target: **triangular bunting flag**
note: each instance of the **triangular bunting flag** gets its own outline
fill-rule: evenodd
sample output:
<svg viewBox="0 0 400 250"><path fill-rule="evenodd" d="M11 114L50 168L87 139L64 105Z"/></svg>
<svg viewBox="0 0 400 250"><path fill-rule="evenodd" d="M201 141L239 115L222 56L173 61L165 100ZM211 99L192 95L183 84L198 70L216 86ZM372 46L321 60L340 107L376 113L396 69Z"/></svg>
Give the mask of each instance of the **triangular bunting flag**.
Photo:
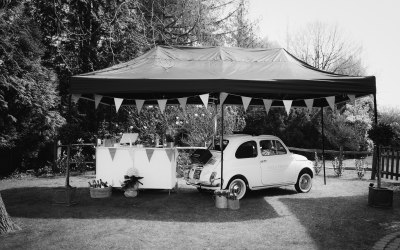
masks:
<svg viewBox="0 0 400 250"><path fill-rule="evenodd" d="M355 95L348 95L349 98L352 105L355 105Z"/></svg>
<svg viewBox="0 0 400 250"><path fill-rule="evenodd" d="M305 99L304 101L306 105L309 112L311 112L311 111L313 107L313 105L314 99Z"/></svg>
<svg viewBox="0 0 400 250"><path fill-rule="evenodd" d="M207 109L208 104L209 94L202 94L204 95L200 95L200 97L206 109Z"/></svg>
<svg viewBox="0 0 400 250"><path fill-rule="evenodd" d="M267 116L268 114L270 109L273 101L268 99L263 99L263 102L266 110Z"/></svg>
<svg viewBox="0 0 400 250"><path fill-rule="evenodd" d="M171 163L174 153L174 149L167 149L165 150L170 161Z"/></svg>
<svg viewBox="0 0 400 250"><path fill-rule="evenodd" d="M123 99L119 98L114 98L114 99L116 110L117 113L123 101Z"/></svg>
<svg viewBox="0 0 400 250"><path fill-rule="evenodd" d="M95 101L95 108L97 109L98 106L102 98L102 96L100 95L96 95L95 93L94 97Z"/></svg>
<svg viewBox="0 0 400 250"><path fill-rule="evenodd" d="M164 113L167 101L167 99L160 99L162 100L157 100L160 110L162 114Z"/></svg>
<svg viewBox="0 0 400 250"><path fill-rule="evenodd" d="M228 93L222 92L220 94L220 104L222 105L226 99L228 95Z"/></svg>
<svg viewBox="0 0 400 250"><path fill-rule="evenodd" d="M248 107L250 102L251 102L251 98L249 97L241 96L243 105L244 107L245 113Z"/></svg>
<svg viewBox="0 0 400 250"><path fill-rule="evenodd" d="M183 111L184 110L185 111L186 110L186 106L187 100L189 98L185 97L183 98L178 98L178 100Z"/></svg>
<svg viewBox="0 0 400 250"><path fill-rule="evenodd" d="M329 96L331 97L326 97L326 99L328 103L332 110L334 110L335 98L335 96Z"/></svg>
<svg viewBox="0 0 400 250"><path fill-rule="evenodd" d="M118 149L114 148L108 148L109 150L110 156L111 154L112 162L115 156L116 152L116 150Z"/></svg>
<svg viewBox="0 0 400 250"><path fill-rule="evenodd" d="M284 106L287 113L289 115L291 107L293 101L291 100L283 100Z"/></svg>
<svg viewBox="0 0 400 250"><path fill-rule="evenodd" d="M76 104L80 98L81 96L81 94L72 94L71 97L72 102Z"/></svg>
<svg viewBox="0 0 400 250"><path fill-rule="evenodd" d="M135 100L135 102L138 112L139 115L140 113L140 112L143 106L144 102L144 100Z"/></svg>
<svg viewBox="0 0 400 250"><path fill-rule="evenodd" d="M154 149L150 149L146 148L146 152L149 162L151 161L152 156L154 152Z"/></svg>

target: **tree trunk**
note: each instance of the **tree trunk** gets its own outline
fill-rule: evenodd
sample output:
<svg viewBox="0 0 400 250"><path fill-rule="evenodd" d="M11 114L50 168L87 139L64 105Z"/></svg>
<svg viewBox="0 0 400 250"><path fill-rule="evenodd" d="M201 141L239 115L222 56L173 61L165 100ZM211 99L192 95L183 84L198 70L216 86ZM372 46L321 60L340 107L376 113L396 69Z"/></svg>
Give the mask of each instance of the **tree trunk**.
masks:
<svg viewBox="0 0 400 250"><path fill-rule="evenodd" d="M0 193L0 234L3 234L20 230L22 229L12 221L6 210L6 209Z"/></svg>

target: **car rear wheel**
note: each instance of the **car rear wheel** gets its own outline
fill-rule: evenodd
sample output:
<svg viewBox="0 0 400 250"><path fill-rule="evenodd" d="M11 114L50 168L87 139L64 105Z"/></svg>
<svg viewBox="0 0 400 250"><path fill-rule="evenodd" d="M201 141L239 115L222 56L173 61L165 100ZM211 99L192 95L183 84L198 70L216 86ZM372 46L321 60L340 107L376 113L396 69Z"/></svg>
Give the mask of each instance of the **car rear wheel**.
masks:
<svg viewBox="0 0 400 250"><path fill-rule="evenodd" d="M243 198L246 193L247 189L247 186L244 180L239 178L235 179L233 179L230 183L228 188L230 193L234 193L237 195L237 199L239 199Z"/></svg>
<svg viewBox="0 0 400 250"><path fill-rule="evenodd" d="M296 184L295 185L295 189L300 193L306 193L310 191L312 186L312 180L311 176L307 173L304 172L300 174Z"/></svg>

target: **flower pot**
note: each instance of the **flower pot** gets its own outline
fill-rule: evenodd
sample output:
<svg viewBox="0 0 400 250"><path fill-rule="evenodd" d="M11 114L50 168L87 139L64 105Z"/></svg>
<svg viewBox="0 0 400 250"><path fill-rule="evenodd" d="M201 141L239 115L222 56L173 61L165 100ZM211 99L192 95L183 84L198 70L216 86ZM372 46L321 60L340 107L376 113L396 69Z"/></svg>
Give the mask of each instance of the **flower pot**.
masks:
<svg viewBox="0 0 400 250"><path fill-rule="evenodd" d="M137 189L131 188L130 188L126 190L125 191L124 193L125 197L132 198L137 196L138 194L138 193Z"/></svg>
<svg viewBox="0 0 400 250"><path fill-rule="evenodd" d="M111 197L112 191L112 187L107 187L103 188L90 188L90 194L91 198L107 198Z"/></svg>
<svg viewBox="0 0 400 250"><path fill-rule="evenodd" d="M373 207L386 208L391 208L393 203L393 190L387 189L388 188L369 187L368 204L369 205Z"/></svg>
<svg viewBox="0 0 400 250"><path fill-rule="evenodd" d="M240 208L240 204L238 199L228 199L227 201L228 207L229 209L234 210L238 210Z"/></svg>
<svg viewBox="0 0 400 250"><path fill-rule="evenodd" d="M221 195L216 195L215 198L215 206L218 208L224 209L228 207L228 202L226 197Z"/></svg>

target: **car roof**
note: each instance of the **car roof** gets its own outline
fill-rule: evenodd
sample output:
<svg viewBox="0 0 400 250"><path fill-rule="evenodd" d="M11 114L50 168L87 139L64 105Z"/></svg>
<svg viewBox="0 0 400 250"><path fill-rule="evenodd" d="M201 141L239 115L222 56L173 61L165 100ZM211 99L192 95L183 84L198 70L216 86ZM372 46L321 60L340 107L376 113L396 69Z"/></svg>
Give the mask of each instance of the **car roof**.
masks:
<svg viewBox="0 0 400 250"><path fill-rule="evenodd" d="M242 141L244 139L278 139L278 137L271 135L257 135L257 136L246 134L235 134L231 135L226 135L225 134L224 139L234 142L232 141Z"/></svg>

